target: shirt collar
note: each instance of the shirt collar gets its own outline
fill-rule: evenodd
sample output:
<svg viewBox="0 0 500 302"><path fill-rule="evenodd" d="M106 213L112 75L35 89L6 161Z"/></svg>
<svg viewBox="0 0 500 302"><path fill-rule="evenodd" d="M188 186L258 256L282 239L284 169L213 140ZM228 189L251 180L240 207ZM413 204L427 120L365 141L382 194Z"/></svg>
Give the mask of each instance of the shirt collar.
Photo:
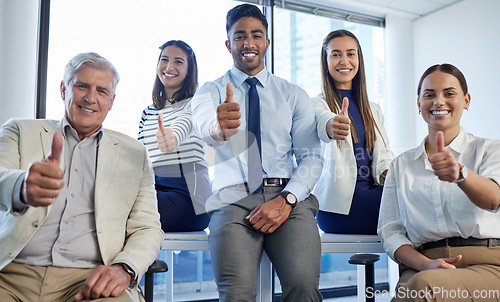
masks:
<svg viewBox="0 0 500 302"><path fill-rule="evenodd" d="M424 156L426 154L425 149L425 142L427 141L427 137L429 136L426 136L421 143L415 150L414 156L414 160L416 160L422 156Z"/></svg>
<svg viewBox="0 0 500 302"><path fill-rule="evenodd" d="M66 118L67 117L63 117L62 122L62 134L64 139L66 139L67 135L68 134L72 135L76 140L77 142L81 142L80 141L78 134L74 128L70 125ZM97 142L98 143L99 143L104 133L103 134L103 129L102 124L98 131L92 134L89 138L96 138Z"/></svg>
<svg viewBox="0 0 500 302"><path fill-rule="evenodd" d="M245 81L248 77L251 77L237 68L233 65L230 72L236 87L239 88ZM269 72L268 72L266 67L265 67L256 75L252 77L254 77L258 79L260 84L264 87L265 87L269 78Z"/></svg>
<svg viewBox="0 0 500 302"><path fill-rule="evenodd" d="M461 128L459 133L455 139L453 139L451 143L447 146L444 148L449 148L456 152L456 153L461 154L463 153L467 145L468 140L468 136L466 132L463 128ZM415 160L419 158L423 155L426 154L425 149L425 142L427 141L428 137L429 136L426 136L421 143L415 150L415 154L414 159Z"/></svg>
<svg viewBox="0 0 500 302"><path fill-rule="evenodd" d="M449 144L449 147L456 152L460 154L462 154L467 146L468 144L468 136L466 132L462 127L459 133L455 139Z"/></svg>

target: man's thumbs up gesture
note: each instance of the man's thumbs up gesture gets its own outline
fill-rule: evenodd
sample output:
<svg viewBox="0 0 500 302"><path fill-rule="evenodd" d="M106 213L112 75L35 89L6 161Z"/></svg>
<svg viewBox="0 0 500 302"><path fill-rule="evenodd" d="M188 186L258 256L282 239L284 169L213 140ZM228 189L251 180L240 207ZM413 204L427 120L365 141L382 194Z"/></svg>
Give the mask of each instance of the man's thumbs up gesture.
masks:
<svg viewBox="0 0 500 302"><path fill-rule="evenodd" d="M234 102L233 97L233 87L231 83L228 83L226 89L226 99L224 103L220 104L217 108L217 118L224 140L227 141L230 137L238 132L238 128L240 125L240 120L241 116L239 104Z"/></svg>
<svg viewBox="0 0 500 302"><path fill-rule="evenodd" d="M349 101L347 97L344 97L343 102L341 113L333 118L328 122L326 127L327 129L327 133L330 138L337 140L345 140L349 134L351 121L348 113Z"/></svg>
<svg viewBox="0 0 500 302"><path fill-rule="evenodd" d="M460 166L450 151L445 149L443 132L438 131L436 135L436 153L431 156L429 160L432 165L433 170L435 175L442 181L455 182L460 176Z"/></svg>
<svg viewBox="0 0 500 302"><path fill-rule="evenodd" d="M59 167L61 154L63 145L63 139L61 133L56 132L53 137L51 152L46 159L39 162L32 163L29 168L24 180L22 192L22 197L25 202L34 207L43 206L48 206L53 203L53 199L59 195L59 191L64 185L63 179L64 173Z"/></svg>

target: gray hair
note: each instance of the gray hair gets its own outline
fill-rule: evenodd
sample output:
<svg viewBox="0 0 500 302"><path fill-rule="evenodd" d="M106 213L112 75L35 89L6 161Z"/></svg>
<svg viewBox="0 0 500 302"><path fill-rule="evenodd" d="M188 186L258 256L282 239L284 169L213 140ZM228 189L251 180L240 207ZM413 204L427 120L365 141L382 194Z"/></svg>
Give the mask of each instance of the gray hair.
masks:
<svg viewBox="0 0 500 302"><path fill-rule="evenodd" d="M73 57L66 65L63 79L64 85L67 86L76 73L85 67L91 67L100 70L106 71L108 70L112 72L113 76L113 86L112 90L114 92L119 81L120 77L115 67L110 61L96 53L89 52L87 53L81 53Z"/></svg>

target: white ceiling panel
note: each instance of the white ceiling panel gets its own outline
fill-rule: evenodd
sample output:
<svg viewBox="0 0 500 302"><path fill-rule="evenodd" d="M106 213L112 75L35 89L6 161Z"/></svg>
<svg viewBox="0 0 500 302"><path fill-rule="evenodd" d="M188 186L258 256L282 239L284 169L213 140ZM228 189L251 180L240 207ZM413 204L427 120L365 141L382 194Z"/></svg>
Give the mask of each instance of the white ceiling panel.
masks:
<svg viewBox="0 0 500 302"><path fill-rule="evenodd" d="M458 1L452 0L430 0L433 2L443 5L450 5Z"/></svg>
<svg viewBox="0 0 500 302"><path fill-rule="evenodd" d="M422 16L439 9L443 7L443 5L435 2L424 0L420 0L416 1L412 0L396 0L389 4L390 7L395 10L412 13L417 14ZM369 0L362 0L367 1Z"/></svg>
<svg viewBox="0 0 500 302"><path fill-rule="evenodd" d="M314 3L335 8L353 11L365 14L371 14L375 16L383 16L389 14L394 14L413 19L417 19L436 11L464 0L307 0L303 2Z"/></svg>

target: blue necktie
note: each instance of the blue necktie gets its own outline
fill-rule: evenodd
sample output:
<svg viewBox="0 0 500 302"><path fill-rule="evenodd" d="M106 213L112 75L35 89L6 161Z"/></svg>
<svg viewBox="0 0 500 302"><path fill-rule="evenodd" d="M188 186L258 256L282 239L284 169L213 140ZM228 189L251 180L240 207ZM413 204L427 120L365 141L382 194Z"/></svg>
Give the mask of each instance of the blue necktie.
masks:
<svg viewBox="0 0 500 302"><path fill-rule="evenodd" d="M249 97L249 101L247 121L247 128L248 132L247 136L248 156L248 188L250 193L259 192L262 188L262 173L261 150L261 140L260 117L260 102L256 86L259 81L255 78L247 78L245 82L249 84L250 88L248 93ZM255 139L256 140L258 151L254 148L250 148Z"/></svg>

